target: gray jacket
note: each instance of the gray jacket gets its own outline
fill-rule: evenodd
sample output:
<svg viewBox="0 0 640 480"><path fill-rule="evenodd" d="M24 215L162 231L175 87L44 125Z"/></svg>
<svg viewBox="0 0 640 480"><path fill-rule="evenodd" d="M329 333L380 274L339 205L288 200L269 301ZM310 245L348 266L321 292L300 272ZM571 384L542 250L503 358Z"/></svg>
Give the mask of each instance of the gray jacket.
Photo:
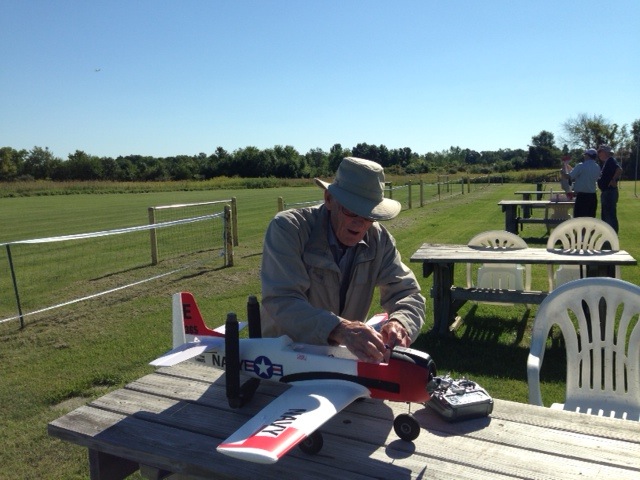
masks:
<svg viewBox="0 0 640 480"><path fill-rule="evenodd" d="M263 336L272 337L286 334L295 341L314 344L327 344L330 332L341 322L338 316L351 320L366 321L376 285L380 290L380 302L382 309L404 326L412 339L416 339L424 322L425 312L425 299L420 293L420 287L413 272L403 264L394 239L382 225L374 222L364 238L364 243L358 244L351 272L351 278L343 311L339 313L340 303L340 270L334 260L328 243L329 211L323 206L290 210L278 213L268 226L264 241L261 275L262 287L261 319Z"/></svg>

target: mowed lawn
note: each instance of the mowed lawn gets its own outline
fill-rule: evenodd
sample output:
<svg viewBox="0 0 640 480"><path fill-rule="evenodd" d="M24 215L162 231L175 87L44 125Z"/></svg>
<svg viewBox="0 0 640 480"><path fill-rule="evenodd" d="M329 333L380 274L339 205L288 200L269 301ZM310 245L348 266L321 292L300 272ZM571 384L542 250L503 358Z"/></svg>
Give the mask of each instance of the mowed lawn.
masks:
<svg viewBox="0 0 640 480"><path fill-rule="evenodd" d="M89 477L86 450L48 436L46 423L153 370L147 363L170 347L171 294L185 289L194 293L210 326L222 323L227 313L233 311L243 318L248 294L260 295L259 272L263 234L269 220L276 213L278 196L288 203L321 199L319 188L313 186L269 189L55 196L0 199L0 242L95 231L146 224L148 206L237 198L240 245L235 250L235 266L221 269L219 260L178 274L92 300L57 309L29 320L22 331L16 321L0 325L0 427L3 433L0 454L0 479L80 479ZM465 243L478 232L504 228L504 218L497 201L516 198L513 192L534 187L521 184L489 185L419 207L415 199L411 210L405 208L398 218L386 223L396 239L399 250L420 281L427 303L425 332L414 346L431 353L441 373L471 377L487 389L494 397L527 402L526 361L535 306L529 311L523 305L506 306L466 304L459 312L465 321L450 339L426 334L433 324L433 311L430 297L431 279L421 278L421 264L408 263L409 257L423 243ZM639 200L634 196L634 182L623 182L619 204L620 244L636 258L640 258ZM545 358L543 398L547 404L563 399L564 350L555 343ZM530 225L521 234L533 247L546 244L545 227ZM546 266L533 266L534 288L546 289ZM635 267L622 267L622 278L640 285L640 271ZM457 284L464 281L464 268L456 269Z"/></svg>

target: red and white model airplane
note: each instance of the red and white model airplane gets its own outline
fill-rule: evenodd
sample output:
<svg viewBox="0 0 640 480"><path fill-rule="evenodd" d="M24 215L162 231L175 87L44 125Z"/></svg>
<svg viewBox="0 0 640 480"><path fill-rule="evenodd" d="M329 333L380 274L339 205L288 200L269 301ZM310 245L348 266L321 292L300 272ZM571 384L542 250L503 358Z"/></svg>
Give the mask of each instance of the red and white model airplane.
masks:
<svg viewBox="0 0 640 480"><path fill-rule="evenodd" d="M260 379L291 384L289 388L217 447L218 452L241 459L261 463L274 463L296 445L308 453L317 453L322 446L322 438L317 428L358 398L374 398L403 402L427 403L436 373L435 364L428 354L408 348L400 347L393 348L388 363L373 364L360 361L343 346L323 346L295 343L288 337L238 339L238 330L235 316L223 327L212 330L205 325L192 294L185 292L173 295L173 350L150 363L155 366L170 366L192 358L205 364L226 370L227 393L232 407L240 406L237 393L229 394L229 383L239 382L239 375L236 369L252 378L254 392ZM394 421L394 429L401 439L412 441L420 434L420 426L411 414L400 414ZM380 322L387 319L378 315L371 320Z"/></svg>

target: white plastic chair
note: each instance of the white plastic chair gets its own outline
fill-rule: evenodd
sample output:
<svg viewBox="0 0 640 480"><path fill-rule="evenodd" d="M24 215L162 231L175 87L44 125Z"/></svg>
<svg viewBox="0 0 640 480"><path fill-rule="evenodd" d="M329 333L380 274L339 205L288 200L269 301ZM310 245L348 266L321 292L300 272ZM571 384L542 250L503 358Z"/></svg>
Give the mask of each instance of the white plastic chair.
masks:
<svg viewBox="0 0 640 480"><path fill-rule="evenodd" d="M547 250L556 252L560 254L593 254L603 251L603 245L607 242L609 251L616 251L620 249L618 236L613 228L604 221L590 217L579 217L560 223L549 236L547 243ZM558 286L569 281L584 277L586 272L580 272L586 267L577 265L561 265L555 273L553 265L548 265L548 271L549 291ZM615 277L620 279L620 266L615 266Z"/></svg>
<svg viewBox="0 0 640 480"><path fill-rule="evenodd" d="M485 263L478 269L476 287L491 289L526 290L531 290L531 265L524 266L516 264L495 264ZM527 248L527 243L518 235L502 230L493 230L481 233L475 236L468 242L468 246L490 250L499 249L520 249ZM472 264L467 263L467 288L473 287L472 274Z"/></svg>
<svg viewBox="0 0 640 480"><path fill-rule="evenodd" d="M557 203L550 203L545 209L545 220L567 220L572 217L571 213L573 205ZM555 202L568 201L569 199L568 195L563 193L558 194L550 194L550 202ZM546 223L547 231L547 235L551 232L552 226L548 223Z"/></svg>
<svg viewBox="0 0 640 480"><path fill-rule="evenodd" d="M527 363L529 394L529 403L543 406L540 388L540 373L548 335L553 325L560 327L566 348L567 370L565 404L553 404L551 408L638 421L640 416L640 287L622 280L605 277L595 277L572 281L551 292L540 305L534 321L530 351Z"/></svg>

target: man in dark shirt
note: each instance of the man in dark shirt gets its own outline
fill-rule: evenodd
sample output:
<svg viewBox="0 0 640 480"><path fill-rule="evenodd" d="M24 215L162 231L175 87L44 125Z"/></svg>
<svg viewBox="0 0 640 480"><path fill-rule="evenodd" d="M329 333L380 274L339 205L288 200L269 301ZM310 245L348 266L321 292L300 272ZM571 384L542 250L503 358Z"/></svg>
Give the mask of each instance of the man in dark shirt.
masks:
<svg viewBox="0 0 640 480"><path fill-rule="evenodd" d="M602 163L601 177L598 181L598 186L601 191L601 219L607 223L618 233L617 202L619 197L618 186L618 182L622 173L622 168L613 156L612 148L608 145L600 145L597 151L598 157Z"/></svg>

